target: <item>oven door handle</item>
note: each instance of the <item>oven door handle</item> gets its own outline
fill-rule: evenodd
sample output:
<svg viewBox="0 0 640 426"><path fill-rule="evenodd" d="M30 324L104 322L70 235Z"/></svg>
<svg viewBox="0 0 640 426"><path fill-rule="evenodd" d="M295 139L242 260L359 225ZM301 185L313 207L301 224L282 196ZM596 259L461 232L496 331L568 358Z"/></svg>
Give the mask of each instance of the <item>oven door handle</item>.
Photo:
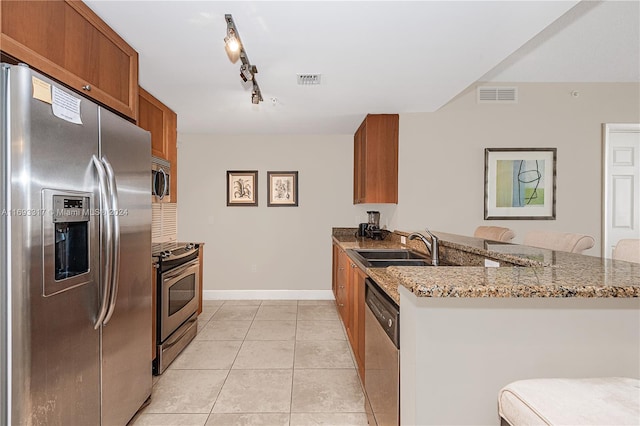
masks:
<svg viewBox="0 0 640 426"><path fill-rule="evenodd" d="M114 171L110 163L106 157L102 157L108 179L111 202L111 209L108 213L108 216L112 222L113 231L112 246L112 256L111 291L108 311L103 322L104 325L107 325L114 313L116 304L119 286L120 256L120 230L119 211L118 193Z"/></svg>
<svg viewBox="0 0 640 426"><path fill-rule="evenodd" d="M199 268L198 259L194 259L194 260L182 265L162 274L163 281L172 279L177 277L183 274L188 270L192 268Z"/></svg>
<svg viewBox="0 0 640 426"><path fill-rule="evenodd" d="M112 258L112 225L108 216L105 216L105 211L108 212L110 203L109 203L107 178L103 163L94 155L92 159L97 172L100 195L101 199L100 224L100 228L104 230L102 239L104 259L101 263L100 284L98 288L102 287L102 292L100 306L94 326L94 329L98 329L102 324L108 310L111 288Z"/></svg>

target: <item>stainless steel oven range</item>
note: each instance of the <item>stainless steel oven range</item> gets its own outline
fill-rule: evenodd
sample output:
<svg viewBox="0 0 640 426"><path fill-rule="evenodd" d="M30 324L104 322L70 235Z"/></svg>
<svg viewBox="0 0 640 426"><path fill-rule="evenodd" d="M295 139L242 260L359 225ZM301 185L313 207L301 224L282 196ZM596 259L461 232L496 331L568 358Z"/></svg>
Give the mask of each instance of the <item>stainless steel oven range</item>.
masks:
<svg viewBox="0 0 640 426"><path fill-rule="evenodd" d="M156 340L157 352L153 367L154 374L162 374L169 365L193 339L197 332L197 311L200 297L199 290L199 246L195 244L174 244L169 250L165 244L154 256L156 261L157 271L156 283L157 287L157 325Z"/></svg>

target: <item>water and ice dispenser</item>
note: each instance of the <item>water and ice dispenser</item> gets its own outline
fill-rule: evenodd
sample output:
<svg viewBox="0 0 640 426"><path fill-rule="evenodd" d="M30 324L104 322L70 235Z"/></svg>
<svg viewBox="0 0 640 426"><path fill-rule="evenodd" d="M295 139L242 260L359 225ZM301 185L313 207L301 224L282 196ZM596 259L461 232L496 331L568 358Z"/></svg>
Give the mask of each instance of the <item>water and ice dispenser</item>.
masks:
<svg viewBox="0 0 640 426"><path fill-rule="evenodd" d="M93 198L91 193L71 192L45 189L43 193L43 209L45 213L42 218L43 252L43 295L48 296L90 282L94 279L94 274L91 256L97 256L92 247L96 228L95 221L92 217L92 202Z"/></svg>
<svg viewBox="0 0 640 426"><path fill-rule="evenodd" d="M89 271L89 250L88 239L89 231L88 227L90 218L89 198L80 196L53 195L53 213L55 248L55 280L60 280L75 276Z"/></svg>

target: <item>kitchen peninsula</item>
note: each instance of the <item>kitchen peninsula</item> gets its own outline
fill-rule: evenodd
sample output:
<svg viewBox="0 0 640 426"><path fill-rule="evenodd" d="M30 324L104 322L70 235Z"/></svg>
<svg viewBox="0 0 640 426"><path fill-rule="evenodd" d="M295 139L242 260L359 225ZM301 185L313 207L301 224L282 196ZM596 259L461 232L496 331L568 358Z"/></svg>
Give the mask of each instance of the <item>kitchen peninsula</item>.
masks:
<svg viewBox="0 0 640 426"><path fill-rule="evenodd" d="M515 380L540 377L593 377L618 376L638 378L640 374L640 264L534 248L436 232L440 240L440 257L448 264L458 266L365 268L365 272L400 306L400 372L401 424L498 424L497 397L500 388ZM402 232L394 232L382 242L356 238L350 229L334 228L333 240L341 249L368 248L407 248L424 251L419 242L411 241L401 244ZM500 267L485 267L485 259L498 263Z"/></svg>

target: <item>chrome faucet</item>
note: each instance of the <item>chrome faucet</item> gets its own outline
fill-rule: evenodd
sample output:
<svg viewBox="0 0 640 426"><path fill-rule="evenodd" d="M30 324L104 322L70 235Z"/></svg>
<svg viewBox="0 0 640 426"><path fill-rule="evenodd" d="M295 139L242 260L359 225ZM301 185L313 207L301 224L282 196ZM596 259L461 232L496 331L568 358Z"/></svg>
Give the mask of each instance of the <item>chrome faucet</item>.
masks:
<svg viewBox="0 0 640 426"><path fill-rule="evenodd" d="M426 237L421 234L416 232L412 233L408 236L409 240L413 240L413 239L417 238L421 239L426 246L431 255L431 262L433 266L439 266L439 257L438 250L439 246L438 242L438 238L426 228L425 229L426 233L431 237L431 243Z"/></svg>

